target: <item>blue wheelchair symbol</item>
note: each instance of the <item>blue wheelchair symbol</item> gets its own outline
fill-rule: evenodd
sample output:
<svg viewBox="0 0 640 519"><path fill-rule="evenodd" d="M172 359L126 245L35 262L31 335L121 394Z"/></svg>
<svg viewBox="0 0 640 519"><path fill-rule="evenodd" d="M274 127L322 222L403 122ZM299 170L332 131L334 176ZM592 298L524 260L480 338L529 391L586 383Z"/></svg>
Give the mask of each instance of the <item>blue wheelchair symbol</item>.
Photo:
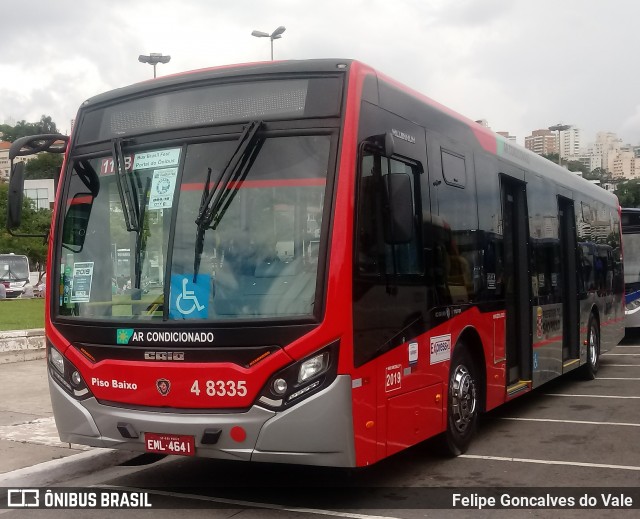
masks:
<svg viewBox="0 0 640 519"><path fill-rule="evenodd" d="M211 288L211 276L207 274L199 274L194 284L192 275L172 275L171 280L171 284L169 316L174 319L204 319L208 317L209 296Z"/></svg>

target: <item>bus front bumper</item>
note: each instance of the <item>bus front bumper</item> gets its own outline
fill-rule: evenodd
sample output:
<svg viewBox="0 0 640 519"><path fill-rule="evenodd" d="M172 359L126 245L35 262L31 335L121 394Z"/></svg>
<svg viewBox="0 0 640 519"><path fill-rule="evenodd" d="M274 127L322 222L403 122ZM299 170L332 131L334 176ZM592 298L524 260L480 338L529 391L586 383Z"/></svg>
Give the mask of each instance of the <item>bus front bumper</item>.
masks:
<svg viewBox="0 0 640 519"><path fill-rule="evenodd" d="M256 405L241 413L226 413L162 412L124 408L101 404L94 397L81 401L76 400L66 393L49 375L49 384L53 411L61 442L145 452L144 432L194 436L197 456L220 459L347 467L355 467L355 454L351 402L351 380L349 376L339 375L330 386L287 410L275 412ZM220 435L216 444L202 444L204 430L220 430ZM230 432L233 427L241 427L247 435L243 441L234 440ZM125 438L121 432L124 423L138 438Z"/></svg>

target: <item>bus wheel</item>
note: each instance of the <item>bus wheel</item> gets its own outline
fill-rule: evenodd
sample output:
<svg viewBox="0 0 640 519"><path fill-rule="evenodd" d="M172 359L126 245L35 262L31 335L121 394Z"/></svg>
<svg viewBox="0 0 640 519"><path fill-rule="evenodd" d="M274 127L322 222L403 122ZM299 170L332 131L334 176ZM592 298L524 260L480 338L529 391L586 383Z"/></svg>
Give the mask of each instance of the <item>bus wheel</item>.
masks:
<svg viewBox="0 0 640 519"><path fill-rule="evenodd" d="M582 367L582 375L585 380L594 380L599 367L600 343L600 332L598 323L593 314L592 313L589 319L587 342L587 362Z"/></svg>
<svg viewBox="0 0 640 519"><path fill-rule="evenodd" d="M469 352L462 344L455 349L451 364L448 395L447 427L444 439L447 450L454 456L464 453L469 446L477 425L479 405L478 398L479 393L477 368Z"/></svg>

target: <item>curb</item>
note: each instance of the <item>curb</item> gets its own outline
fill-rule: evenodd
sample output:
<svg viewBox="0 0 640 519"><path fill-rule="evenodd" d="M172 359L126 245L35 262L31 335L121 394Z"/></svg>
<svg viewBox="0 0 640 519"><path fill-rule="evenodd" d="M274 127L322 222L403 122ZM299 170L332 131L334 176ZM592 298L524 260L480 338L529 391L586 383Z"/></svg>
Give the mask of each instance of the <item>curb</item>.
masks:
<svg viewBox="0 0 640 519"><path fill-rule="evenodd" d="M104 448L96 448L89 451L15 470L0 475L0 487L34 487L50 485L83 476L130 460L140 455L140 452L122 451Z"/></svg>
<svg viewBox="0 0 640 519"><path fill-rule="evenodd" d="M46 356L45 343L45 333L44 329L33 329L31 330L24 330L4 331L0 332L0 363L10 363L41 359Z"/></svg>

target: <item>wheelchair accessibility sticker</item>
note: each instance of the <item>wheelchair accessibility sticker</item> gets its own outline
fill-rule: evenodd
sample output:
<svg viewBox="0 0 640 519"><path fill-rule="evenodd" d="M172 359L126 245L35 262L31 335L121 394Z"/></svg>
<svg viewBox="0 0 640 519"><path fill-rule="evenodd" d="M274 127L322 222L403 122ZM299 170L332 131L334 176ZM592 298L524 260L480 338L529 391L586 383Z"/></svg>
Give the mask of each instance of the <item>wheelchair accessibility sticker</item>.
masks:
<svg viewBox="0 0 640 519"><path fill-rule="evenodd" d="M192 275L177 275L173 274L171 278L171 289L169 313L170 318L177 319L203 319L208 317L209 298L211 287L211 276L207 274L199 274L194 284Z"/></svg>

